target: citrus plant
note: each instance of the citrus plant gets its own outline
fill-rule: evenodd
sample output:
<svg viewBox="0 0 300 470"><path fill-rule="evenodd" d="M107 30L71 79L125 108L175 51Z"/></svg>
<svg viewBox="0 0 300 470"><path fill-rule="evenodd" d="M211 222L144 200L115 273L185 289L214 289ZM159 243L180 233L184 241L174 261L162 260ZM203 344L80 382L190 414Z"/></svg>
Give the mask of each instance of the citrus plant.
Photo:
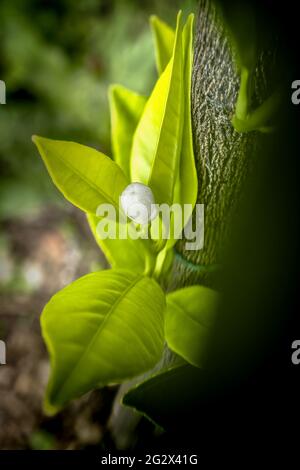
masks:
<svg viewBox="0 0 300 470"><path fill-rule="evenodd" d="M101 238L97 230L99 219L97 209L100 204L111 204L119 214L125 208L120 206L120 197L129 186L138 183L146 189L146 200L150 193L158 204L164 203L195 206L197 197L197 175L194 160L191 125L191 106L190 102L193 30L193 15L189 16L184 26L179 12L175 31L155 16L150 19L154 38L158 78L150 97L144 97L119 85L113 85L109 91L113 159L94 149L72 142L58 141L36 136L33 139L53 181L66 199L86 213L92 232L111 265L111 269L89 274L77 280L53 296L45 307L41 317L42 332L50 355L51 373L46 393L45 408L49 414L55 413L69 401L95 388L129 380L151 370L161 359L165 343L182 358L181 365L188 363L201 368L204 348L217 299L217 292L202 286L190 286L168 294L164 290L172 260L175 237L166 240L118 238Z"/></svg>

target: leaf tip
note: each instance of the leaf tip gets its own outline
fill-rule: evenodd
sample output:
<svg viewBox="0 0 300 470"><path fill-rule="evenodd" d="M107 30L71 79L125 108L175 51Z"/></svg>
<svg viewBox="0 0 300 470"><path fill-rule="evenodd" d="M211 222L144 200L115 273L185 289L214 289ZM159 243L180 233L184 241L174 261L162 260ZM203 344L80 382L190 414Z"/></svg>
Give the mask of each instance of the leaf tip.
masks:
<svg viewBox="0 0 300 470"><path fill-rule="evenodd" d="M156 22L158 18L156 15L150 15L150 16L149 20L151 25L154 25Z"/></svg>
<svg viewBox="0 0 300 470"><path fill-rule="evenodd" d="M31 139L34 144L39 148L39 145L42 144L43 139L44 140L48 140L40 136L33 134L35 135L32 135Z"/></svg>
<svg viewBox="0 0 300 470"><path fill-rule="evenodd" d="M115 84L110 84L108 87L108 91L109 95L114 95L118 89L119 85Z"/></svg>
<svg viewBox="0 0 300 470"><path fill-rule="evenodd" d="M51 417L57 414L60 410L60 408L53 405L49 400L47 396L46 396L43 402L43 411L46 416Z"/></svg>

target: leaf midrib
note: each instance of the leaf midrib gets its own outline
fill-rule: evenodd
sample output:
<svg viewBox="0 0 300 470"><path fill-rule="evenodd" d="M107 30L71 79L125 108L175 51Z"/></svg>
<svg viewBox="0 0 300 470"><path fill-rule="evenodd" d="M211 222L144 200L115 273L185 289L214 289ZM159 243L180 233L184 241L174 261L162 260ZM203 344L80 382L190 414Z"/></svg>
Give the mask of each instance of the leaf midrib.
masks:
<svg viewBox="0 0 300 470"><path fill-rule="evenodd" d="M179 26L178 29L177 34L175 39L173 57L171 58L169 63L166 68L164 73L168 72L167 71L168 66L170 66L171 71L170 72L170 79L168 84L168 88L166 100L164 104L163 117L161 123L159 132L159 136L156 143L156 147L154 155L154 159L152 161L150 173L149 172L148 185L151 187L152 178L155 165L156 158L158 151L160 143L163 124L165 122L166 116L166 112L167 106L170 100L170 93L171 87L173 76L174 65L175 61L176 53L178 54L177 47L178 49L178 42L181 38L179 36ZM177 157L179 154L179 152L177 148ZM178 130L179 129L176 129L176 134ZM182 67L182 62L181 64L181 69ZM178 126L179 128L179 123ZM174 188L174 183L173 186Z"/></svg>
<svg viewBox="0 0 300 470"><path fill-rule="evenodd" d="M154 157L151 163L151 168L149 173L148 184L150 187L151 185L152 178L154 167L155 169L155 162L157 155L162 133L163 124L165 120L166 116L166 111L169 100L169 97L171 86L172 77L174 64L174 58L172 57L170 61L172 61L172 65L170 65L170 63L167 65L165 73L167 73L167 69L169 64L171 69L170 74L170 78L169 80L167 94L166 99L164 103L163 116L160 126L158 139L157 139L155 148Z"/></svg>
<svg viewBox="0 0 300 470"><path fill-rule="evenodd" d="M108 194L101 190L101 188L97 186L96 185L95 183L87 179L85 175L77 168L72 166L70 162L66 161L60 153L57 153L56 156L61 163L68 168L68 170L74 173L78 177L79 177L84 180L84 181L87 185L92 187L92 189L99 193L103 198L108 200L114 207L118 207L116 203ZM101 153L95 150L95 151L101 155ZM54 174L54 178L56 179L55 176ZM46 155L45 158L47 160Z"/></svg>
<svg viewBox="0 0 300 470"><path fill-rule="evenodd" d="M179 304L176 301L168 299L167 302L170 306L176 309L180 310L183 315L184 317L184 315L195 324L199 327L209 330L209 326L205 325L205 323L197 318L197 319L193 317L189 311L185 309Z"/></svg>
<svg viewBox="0 0 300 470"><path fill-rule="evenodd" d="M59 397L63 396L63 393L71 379L74 375L80 366L82 362L91 349L95 343L98 337L101 333L104 327L108 320L119 304L130 290L139 282L145 277L140 275L133 281L129 285L111 306L105 317L103 321L91 339L86 349L85 349L78 362L76 362L68 374L68 375L57 397L59 402Z"/></svg>

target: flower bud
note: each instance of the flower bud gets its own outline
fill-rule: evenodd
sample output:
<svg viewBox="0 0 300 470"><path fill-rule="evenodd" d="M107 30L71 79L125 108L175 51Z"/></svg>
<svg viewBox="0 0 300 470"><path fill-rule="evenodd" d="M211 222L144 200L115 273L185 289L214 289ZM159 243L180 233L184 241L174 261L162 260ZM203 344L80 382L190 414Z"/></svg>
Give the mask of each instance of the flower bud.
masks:
<svg viewBox="0 0 300 470"><path fill-rule="evenodd" d="M122 208L126 216L138 224L144 225L148 223L156 217L157 213L157 207L156 209L153 193L149 187L141 183L130 183L125 189L122 193L120 197L121 203Z"/></svg>

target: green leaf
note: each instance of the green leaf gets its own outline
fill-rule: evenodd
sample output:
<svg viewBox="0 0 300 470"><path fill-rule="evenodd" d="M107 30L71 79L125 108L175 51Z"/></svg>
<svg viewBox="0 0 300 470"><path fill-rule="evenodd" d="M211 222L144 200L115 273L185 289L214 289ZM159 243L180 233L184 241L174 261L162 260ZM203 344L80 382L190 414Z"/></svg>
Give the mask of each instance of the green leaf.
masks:
<svg viewBox="0 0 300 470"><path fill-rule="evenodd" d="M181 145L183 120L183 81L182 34L180 22L181 12L177 18L176 34L173 55L171 60L158 80L154 89L146 105L134 136L131 159L131 171L132 181L136 181L150 186L154 194L155 202L159 204L163 203L172 204L175 183L178 171Z"/></svg>
<svg viewBox="0 0 300 470"><path fill-rule="evenodd" d="M193 54L193 27L194 15L190 14L183 29L182 38L183 46L184 68L184 119L179 169L175 185L174 194L174 201L182 206L190 204L190 212L185 206L184 218L180 224L175 224L175 220L173 216L171 219L171 226L170 237L166 244L166 249L170 249L176 242L185 225L187 224L197 201L198 187L198 180L193 148L193 143L191 117L191 81Z"/></svg>
<svg viewBox="0 0 300 470"><path fill-rule="evenodd" d="M156 260L155 268L153 276L157 279L159 280L161 285L167 285L174 258L174 249L169 249L166 245L158 254Z"/></svg>
<svg viewBox="0 0 300 470"><path fill-rule="evenodd" d="M130 156L133 136L145 106L147 99L143 96L136 93L120 85L114 85L110 87L109 94L109 99L111 118L111 136L113 152L115 162L119 165L129 180L130 177Z"/></svg>
<svg viewBox="0 0 300 470"><path fill-rule="evenodd" d="M84 276L56 294L45 307L41 319L42 331L50 354L52 370L45 401L45 408L48 413L54 413L70 400L79 396L96 387L129 379L150 369L160 360L164 342L164 327L163 314L165 306L165 296L158 284L152 279L124 270L108 270Z"/></svg>
<svg viewBox="0 0 300 470"><path fill-rule="evenodd" d="M274 128L274 121L282 103L282 96L281 91L277 90L256 108L250 111L249 101L250 103L250 97L249 88L250 90L249 77L250 75L248 69L243 69L241 75L240 89L236 105L235 113L231 121L234 128L237 132L244 132L259 131L263 133L273 132Z"/></svg>
<svg viewBox="0 0 300 470"><path fill-rule="evenodd" d="M193 419L198 402L201 401L201 393L204 393L206 386L206 376L204 372L199 369L187 364L164 370L147 380L129 390L123 397L123 404L131 407L165 429L174 431L178 425L184 422L189 426Z"/></svg>
<svg viewBox="0 0 300 470"><path fill-rule="evenodd" d="M190 14L183 29L183 33L184 69L184 122L182 140L182 148L180 160L180 167L179 171L180 179L180 196L181 204L190 204L194 208L197 199L198 189L198 181L193 148L192 126L191 119L191 81L193 57L193 27L194 15Z"/></svg>
<svg viewBox="0 0 300 470"><path fill-rule="evenodd" d="M150 240L146 239L136 239L129 238L123 239L117 238L115 239L111 238L101 239L97 232L97 225L100 219L92 214L87 214L87 218L92 232L96 241L105 255L112 268L122 268L131 270L139 273L150 274L154 267L155 261L154 251L151 248ZM117 234L119 225L116 221Z"/></svg>
<svg viewBox="0 0 300 470"><path fill-rule="evenodd" d="M165 323L165 335L169 348L181 356L191 364L199 367L203 366L209 334L209 329L213 323L217 306L218 294L213 290L203 286L191 286L172 292L167 295L167 305Z"/></svg>
<svg viewBox="0 0 300 470"><path fill-rule="evenodd" d="M263 40L263 34L260 38L257 32L261 30L259 19L255 14L255 10L250 3L247 5L239 2L235 2L227 8L223 10L223 20L226 26L233 50L235 51L236 62L240 73L240 87L233 116L231 122L235 130L240 133L256 131L267 133L274 131L276 119L274 120L280 108L282 99L280 90L276 90L263 102L255 110L251 106L253 96L255 73L258 60L259 43Z"/></svg>
<svg viewBox="0 0 300 470"><path fill-rule="evenodd" d="M116 163L102 153L92 148L81 145L73 142L59 141L33 136L33 141L36 145L52 179L54 183L63 194L70 202L84 211L95 214L98 206L103 203L111 203L117 210L119 207L119 196L128 184L126 177Z"/></svg>
<svg viewBox="0 0 300 470"><path fill-rule="evenodd" d="M175 33L173 29L167 24L156 16L154 15L150 17L150 22L153 38L155 49L155 54L157 70L159 75L164 71L172 56L173 49L175 38Z"/></svg>

